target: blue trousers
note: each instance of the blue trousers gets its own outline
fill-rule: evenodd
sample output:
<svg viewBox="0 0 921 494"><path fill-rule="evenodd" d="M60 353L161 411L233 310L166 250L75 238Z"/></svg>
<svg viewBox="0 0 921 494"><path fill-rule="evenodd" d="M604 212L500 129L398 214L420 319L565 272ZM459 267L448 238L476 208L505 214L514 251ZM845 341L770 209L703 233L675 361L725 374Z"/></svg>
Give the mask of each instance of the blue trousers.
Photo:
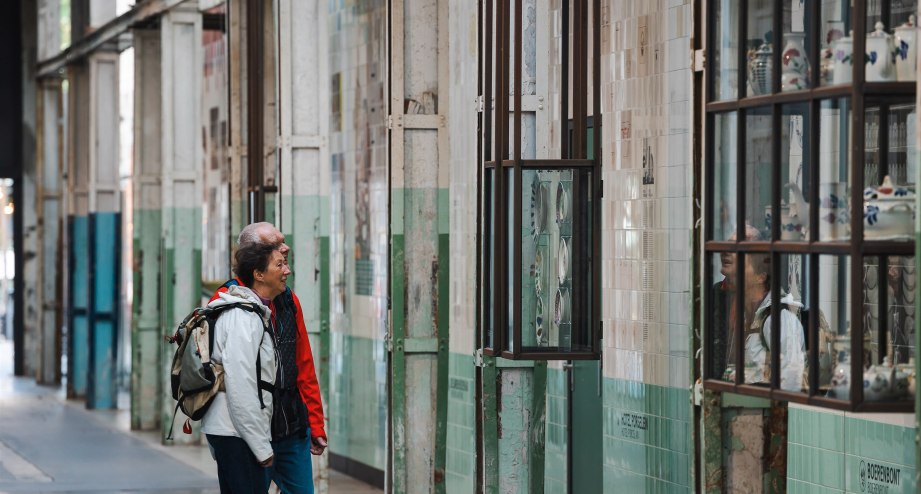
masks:
<svg viewBox="0 0 921 494"><path fill-rule="evenodd" d="M280 489L283 494L314 494L314 489L312 471L312 462L310 450L311 441L309 431L305 437L296 434L287 438L271 442L275 456L273 466L269 468L269 474L271 478Z"/></svg>
<svg viewBox="0 0 921 494"><path fill-rule="evenodd" d="M218 475L221 494L266 494L269 481L268 469L261 466L244 440L238 437L213 435L207 434L207 439L213 450L218 469Z"/></svg>

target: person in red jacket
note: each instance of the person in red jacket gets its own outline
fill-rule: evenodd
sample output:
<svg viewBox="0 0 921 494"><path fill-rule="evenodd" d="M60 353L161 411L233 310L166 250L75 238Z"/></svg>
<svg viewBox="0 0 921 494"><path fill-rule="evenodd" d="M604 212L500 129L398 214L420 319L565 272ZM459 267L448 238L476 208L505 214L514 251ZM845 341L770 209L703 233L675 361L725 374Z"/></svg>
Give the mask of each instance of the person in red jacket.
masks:
<svg viewBox="0 0 921 494"><path fill-rule="evenodd" d="M285 292L268 302L273 315L272 322L278 355L278 367L273 397L274 407L271 426L273 450L276 458L270 469L270 477L285 494L314 494L311 455L321 455L327 446L323 407L310 344L300 302L289 286ZM284 242L284 235L270 223L262 222L248 225L241 232L238 239L238 247L256 244L269 244L278 246L286 261L289 248ZM232 285L244 285L239 278L228 280L214 295L212 301Z"/></svg>

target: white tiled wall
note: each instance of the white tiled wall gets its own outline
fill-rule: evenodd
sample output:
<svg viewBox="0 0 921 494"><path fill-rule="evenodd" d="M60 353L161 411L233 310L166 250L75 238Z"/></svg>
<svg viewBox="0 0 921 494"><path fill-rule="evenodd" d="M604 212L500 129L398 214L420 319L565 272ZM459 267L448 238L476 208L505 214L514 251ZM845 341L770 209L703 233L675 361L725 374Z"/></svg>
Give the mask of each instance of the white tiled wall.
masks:
<svg viewBox="0 0 921 494"><path fill-rule="evenodd" d="M603 263L604 376L682 388L688 385L691 260L691 121L690 104L692 83L690 33L692 13L690 1L605 1L602 8L603 38L603 164L604 196L602 227ZM651 170L644 170L644 159Z"/></svg>

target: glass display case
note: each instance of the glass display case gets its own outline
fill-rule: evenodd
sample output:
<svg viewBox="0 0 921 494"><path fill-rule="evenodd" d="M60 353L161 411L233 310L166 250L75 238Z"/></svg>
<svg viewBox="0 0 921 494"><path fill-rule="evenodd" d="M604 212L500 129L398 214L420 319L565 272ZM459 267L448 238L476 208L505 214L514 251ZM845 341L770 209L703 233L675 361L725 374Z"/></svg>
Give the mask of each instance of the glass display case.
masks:
<svg viewBox="0 0 921 494"><path fill-rule="evenodd" d="M597 359L600 355L600 201L601 197L600 156L601 97L600 92L600 16L595 12L600 2L573 2L568 10L563 8L561 66L552 85L567 97L553 99L560 106L551 109L550 125L559 141L545 147L551 150L550 156L536 156L537 125L522 104L529 86L521 84L526 56L522 56L522 14L511 0L499 0L486 9L484 101L481 131L482 142L481 257L481 348L485 354L512 359L558 360ZM592 19L592 25L564 20L570 16ZM518 91L502 91L495 88L523 88Z"/></svg>
<svg viewBox="0 0 921 494"><path fill-rule="evenodd" d="M872 411L911 411L914 405L915 218L917 163L915 92L917 2L824 0L815 2L719 1L709 3L707 84L704 210L704 383L707 388L847 410Z"/></svg>

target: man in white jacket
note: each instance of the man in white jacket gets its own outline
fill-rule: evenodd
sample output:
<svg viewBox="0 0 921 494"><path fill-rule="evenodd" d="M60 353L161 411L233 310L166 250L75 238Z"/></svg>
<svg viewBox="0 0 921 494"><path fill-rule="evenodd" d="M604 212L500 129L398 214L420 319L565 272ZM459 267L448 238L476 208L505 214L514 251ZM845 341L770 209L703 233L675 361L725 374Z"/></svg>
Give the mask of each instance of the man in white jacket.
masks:
<svg viewBox="0 0 921 494"><path fill-rule="evenodd" d="M208 306L214 306L239 302L254 302L261 308L261 315L238 308L229 309L221 314L215 326L213 361L224 366L224 392L219 392L203 418L202 430L206 435L217 462L221 493L265 493L268 485L268 470L274 459L271 442L272 392L276 374L276 355L272 331L266 329L273 324L273 317L268 307L269 301L285 289L285 282L290 271L279 249L269 245L254 245L239 249L235 255L236 273L247 286L233 286Z"/></svg>

